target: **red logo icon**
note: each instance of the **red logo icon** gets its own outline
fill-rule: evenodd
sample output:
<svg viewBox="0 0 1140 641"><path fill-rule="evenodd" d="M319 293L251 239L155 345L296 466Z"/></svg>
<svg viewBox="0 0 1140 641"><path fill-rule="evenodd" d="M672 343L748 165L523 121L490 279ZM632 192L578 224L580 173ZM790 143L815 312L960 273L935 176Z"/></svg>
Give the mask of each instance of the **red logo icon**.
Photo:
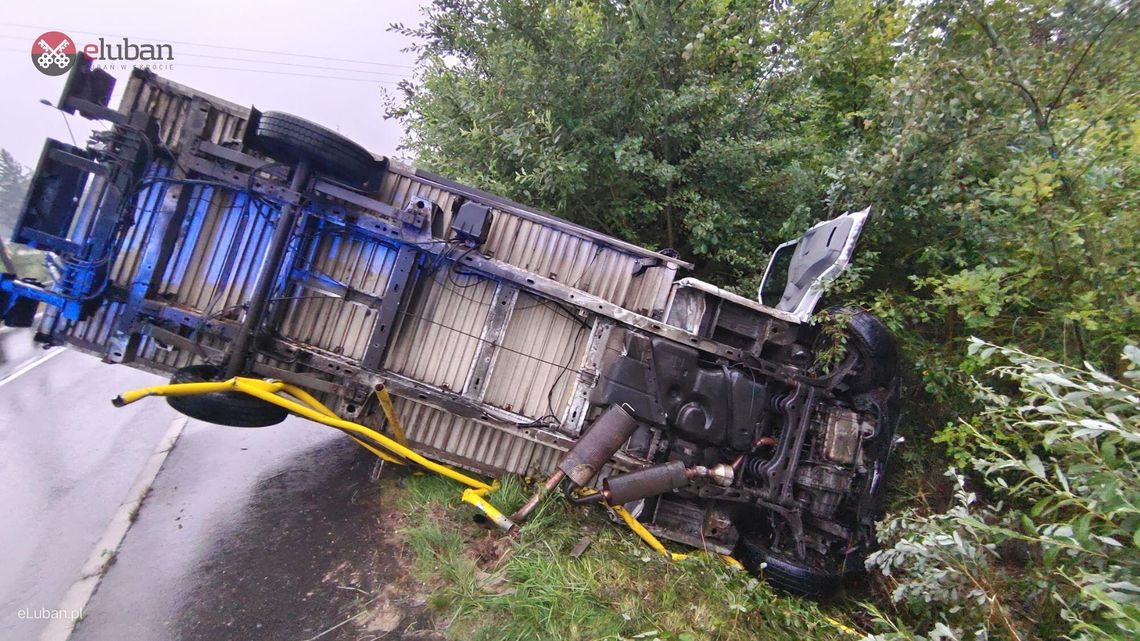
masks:
<svg viewBox="0 0 1140 641"><path fill-rule="evenodd" d="M50 31L41 35L33 41L31 52L32 63L40 72L50 76L56 76L64 74L73 67L77 59L77 48L75 42L64 33L56 31Z"/></svg>

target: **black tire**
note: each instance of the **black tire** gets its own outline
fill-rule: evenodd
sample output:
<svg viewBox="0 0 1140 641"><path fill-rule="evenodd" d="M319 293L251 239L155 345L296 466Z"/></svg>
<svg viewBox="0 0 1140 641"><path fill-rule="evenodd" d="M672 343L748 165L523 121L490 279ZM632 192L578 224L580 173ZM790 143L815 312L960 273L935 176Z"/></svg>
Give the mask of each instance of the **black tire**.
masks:
<svg viewBox="0 0 1140 641"><path fill-rule="evenodd" d="M304 158L309 160L314 171L354 188L367 189L378 187L384 165L384 161L378 161L364 148L336 132L304 119L281 112L262 112L258 121L255 135L256 145L273 159L294 163Z"/></svg>
<svg viewBox="0 0 1140 641"><path fill-rule="evenodd" d="M897 377L899 362L897 345L889 330L878 318L866 311L855 308L844 308L841 313L851 314L847 330L848 336L848 345L855 350L858 360L855 371L845 380L849 390L855 393L860 393L879 388L889 387Z"/></svg>
<svg viewBox="0 0 1140 641"><path fill-rule="evenodd" d="M772 551L760 544L760 536L753 534L743 534L738 541L734 555L748 571L759 576L776 588L796 595L819 599L833 595L839 588L843 580L843 575L818 569L795 561Z"/></svg>
<svg viewBox="0 0 1140 641"><path fill-rule="evenodd" d="M189 396L166 396L168 404L181 413L195 419L220 425L239 427L266 427L282 422L288 416L288 412L280 407L240 392L218 392ZM170 382L175 384L212 381L220 379L221 369L213 365L203 364L186 367L178 370L173 374Z"/></svg>

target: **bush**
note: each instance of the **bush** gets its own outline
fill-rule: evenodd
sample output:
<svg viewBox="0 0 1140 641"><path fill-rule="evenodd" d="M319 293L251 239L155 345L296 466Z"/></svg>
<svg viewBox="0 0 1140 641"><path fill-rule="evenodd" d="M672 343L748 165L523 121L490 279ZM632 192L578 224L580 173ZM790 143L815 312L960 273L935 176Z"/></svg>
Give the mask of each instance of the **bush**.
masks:
<svg viewBox="0 0 1140 641"><path fill-rule="evenodd" d="M914 624L906 628L879 612L879 622L888 631L868 639L1140 639L1140 415L1140 350L1134 344L1125 347L1123 380L1114 379L1086 363L1083 369L1069 367L1016 350L972 339L969 353L984 363L1002 362L991 370L990 386L975 382L977 399L986 406L977 416L954 427L958 454L969 460L976 474L973 483L953 468L947 473L956 483L953 504L945 511L910 509L888 519L881 530L886 547L870 556L866 565L881 572L900 615ZM998 386L1011 390L1007 396L995 390Z"/></svg>

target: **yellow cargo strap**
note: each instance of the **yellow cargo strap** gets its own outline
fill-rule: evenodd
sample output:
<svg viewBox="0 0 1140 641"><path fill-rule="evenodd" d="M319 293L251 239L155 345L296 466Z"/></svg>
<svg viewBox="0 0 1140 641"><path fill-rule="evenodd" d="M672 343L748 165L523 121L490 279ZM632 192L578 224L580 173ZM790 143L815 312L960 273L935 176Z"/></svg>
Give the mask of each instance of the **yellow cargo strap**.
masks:
<svg viewBox="0 0 1140 641"><path fill-rule="evenodd" d="M397 442L406 447L407 441L403 427L395 411L387 388L382 385L377 385L376 390L377 398L391 430Z"/></svg>

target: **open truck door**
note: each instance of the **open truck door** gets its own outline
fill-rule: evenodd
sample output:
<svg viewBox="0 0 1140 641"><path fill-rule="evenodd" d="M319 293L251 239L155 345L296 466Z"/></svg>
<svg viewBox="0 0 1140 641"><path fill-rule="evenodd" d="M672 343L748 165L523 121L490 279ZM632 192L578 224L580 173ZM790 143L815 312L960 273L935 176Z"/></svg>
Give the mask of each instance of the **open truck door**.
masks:
<svg viewBox="0 0 1140 641"><path fill-rule="evenodd" d="M827 284L846 268L850 262L856 242L870 213L870 207L860 211L846 213L813 226L800 238L781 244L773 253L764 273L758 296L760 303L792 314L802 322L810 318Z"/></svg>

